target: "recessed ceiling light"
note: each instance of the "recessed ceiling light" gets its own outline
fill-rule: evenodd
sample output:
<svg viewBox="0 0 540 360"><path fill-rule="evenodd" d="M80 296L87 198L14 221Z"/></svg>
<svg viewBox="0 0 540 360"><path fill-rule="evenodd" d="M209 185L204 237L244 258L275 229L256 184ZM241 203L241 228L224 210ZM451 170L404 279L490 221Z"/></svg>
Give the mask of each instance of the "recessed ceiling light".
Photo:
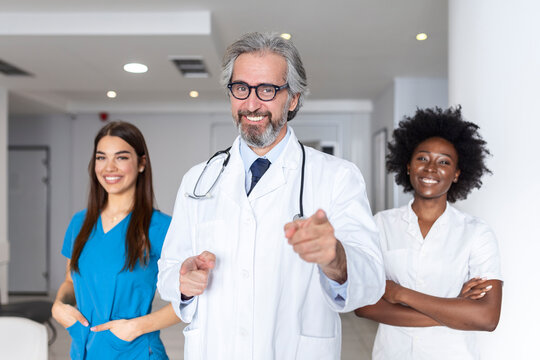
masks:
<svg viewBox="0 0 540 360"><path fill-rule="evenodd" d="M126 72L135 73L144 73L148 71L148 67L146 65L139 63L129 63L124 65L124 69Z"/></svg>
<svg viewBox="0 0 540 360"><path fill-rule="evenodd" d="M292 37L292 35L288 33L283 33L280 35L283 39L288 40L290 40Z"/></svg>
<svg viewBox="0 0 540 360"><path fill-rule="evenodd" d="M419 41L422 41L427 39L428 37L429 36L425 33L419 33L416 35L416 39Z"/></svg>
<svg viewBox="0 0 540 360"><path fill-rule="evenodd" d="M198 91L190 91L189 94L189 96L193 98L197 98L199 95Z"/></svg>
<svg viewBox="0 0 540 360"><path fill-rule="evenodd" d="M107 97L110 98L115 98L117 97L117 93L116 92L111 90L112 91L108 91L107 93Z"/></svg>

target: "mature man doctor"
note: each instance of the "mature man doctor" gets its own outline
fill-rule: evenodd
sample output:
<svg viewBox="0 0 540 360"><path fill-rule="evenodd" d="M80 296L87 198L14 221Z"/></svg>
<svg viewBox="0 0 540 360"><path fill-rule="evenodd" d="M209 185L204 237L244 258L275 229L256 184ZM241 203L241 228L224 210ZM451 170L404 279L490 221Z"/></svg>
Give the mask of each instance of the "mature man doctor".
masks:
<svg viewBox="0 0 540 360"><path fill-rule="evenodd" d="M274 34L249 33L228 47L224 57L222 80L229 90L232 115L240 134L228 151L213 158L205 170L205 163L193 167L184 177L179 189L172 220L159 261L158 288L163 299L170 301L179 317L190 325L185 328L185 359L340 359L341 325L338 312L347 312L375 302L383 295L384 275L376 228L372 218L361 173L354 164L301 145L287 121L292 119L300 108L307 89L306 76L298 51L292 43ZM303 211L307 217L293 221L293 217Z"/></svg>

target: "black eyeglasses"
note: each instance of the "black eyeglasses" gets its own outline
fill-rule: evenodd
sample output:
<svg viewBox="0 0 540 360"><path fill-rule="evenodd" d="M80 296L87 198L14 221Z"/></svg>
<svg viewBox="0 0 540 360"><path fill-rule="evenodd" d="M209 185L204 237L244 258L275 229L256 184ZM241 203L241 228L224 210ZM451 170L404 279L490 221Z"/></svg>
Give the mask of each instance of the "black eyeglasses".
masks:
<svg viewBox="0 0 540 360"><path fill-rule="evenodd" d="M256 86L251 86L244 82L234 82L227 85L227 86L233 96L234 97L239 100L243 100L247 99L250 95L251 89L255 89L255 92L258 98L262 101L269 101L273 100L278 92L290 86L287 83L281 86L277 86L272 84L260 84Z"/></svg>

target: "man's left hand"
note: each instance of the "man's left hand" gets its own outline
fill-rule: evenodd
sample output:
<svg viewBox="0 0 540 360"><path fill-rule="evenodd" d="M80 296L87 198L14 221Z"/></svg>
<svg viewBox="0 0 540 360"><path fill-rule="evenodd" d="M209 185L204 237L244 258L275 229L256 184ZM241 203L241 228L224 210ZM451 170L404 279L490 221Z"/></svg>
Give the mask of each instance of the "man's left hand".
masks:
<svg viewBox="0 0 540 360"><path fill-rule="evenodd" d="M289 243L300 257L307 262L319 264L323 272L331 279L340 283L344 283L347 278L346 258L344 249L340 242L334 237L334 229L323 210L319 209L315 214L308 218L294 221L286 224L284 228L286 237Z"/></svg>

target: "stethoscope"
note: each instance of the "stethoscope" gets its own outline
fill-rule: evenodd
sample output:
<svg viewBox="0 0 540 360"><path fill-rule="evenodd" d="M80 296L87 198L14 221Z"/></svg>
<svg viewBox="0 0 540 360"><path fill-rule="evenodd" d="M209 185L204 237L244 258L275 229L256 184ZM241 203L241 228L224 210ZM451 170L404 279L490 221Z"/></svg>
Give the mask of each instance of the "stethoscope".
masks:
<svg viewBox="0 0 540 360"><path fill-rule="evenodd" d="M194 187L192 194L186 192L184 196L197 200L207 199L212 197L211 193L214 188L218 182L225 168L228 164L230 159L230 151L231 147L217 152L209 158L204 167ZM219 172L216 178L212 184L206 192L202 193L198 193L197 190L202 178L203 178L205 173L212 162L216 158L221 155L226 155ZM301 147L302 153L302 159L301 178L299 200L299 213L293 216L293 220L301 219L304 217L303 208L303 190L304 184L305 162L305 152L304 145L299 141L298 141Z"/></svg>

